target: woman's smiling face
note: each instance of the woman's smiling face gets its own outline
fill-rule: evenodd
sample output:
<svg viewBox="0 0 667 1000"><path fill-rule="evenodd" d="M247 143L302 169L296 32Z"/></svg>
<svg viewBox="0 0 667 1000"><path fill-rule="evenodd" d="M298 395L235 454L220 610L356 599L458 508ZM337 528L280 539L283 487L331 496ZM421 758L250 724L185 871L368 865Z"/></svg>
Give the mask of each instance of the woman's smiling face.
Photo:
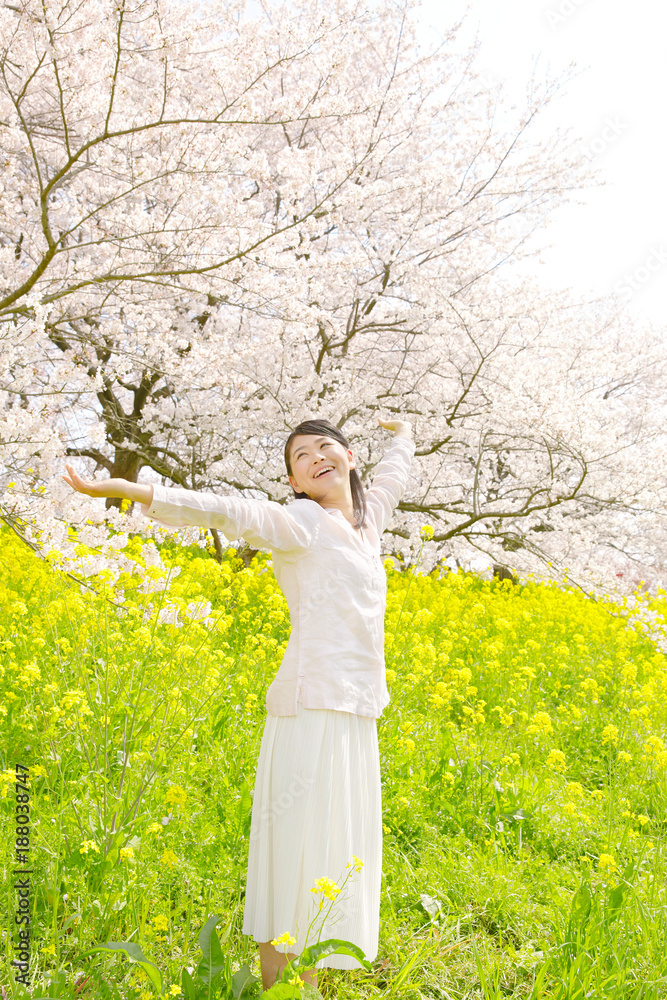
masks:
<svg viewBox="0 0 667 1000"><path fill-rule="evenodd" d="M290 453L290 462L292 470L289 480L296 493L304 493L315 499L320 499L331 494L332 489L335 493L349 491L349 472L355 465L352 451L345 449L343 445L333 437L306 435L297 435L292 441Z"/></svg>

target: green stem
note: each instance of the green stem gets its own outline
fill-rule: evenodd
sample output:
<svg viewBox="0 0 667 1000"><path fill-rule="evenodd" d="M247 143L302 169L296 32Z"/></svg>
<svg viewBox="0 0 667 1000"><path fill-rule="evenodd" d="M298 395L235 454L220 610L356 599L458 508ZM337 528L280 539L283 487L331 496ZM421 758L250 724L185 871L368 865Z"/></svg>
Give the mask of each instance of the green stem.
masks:
<svg viewBox="0 0 667 1000"><path fill-rule="evenodd" d="M413 567L410 567L410 578L405 593L404 598L395 627L396 631L398 631L398 627L404 610L412 580L416 573L416 570L419 564L423 550L425 539L423 539L418 555L417 561Z"/></svg>

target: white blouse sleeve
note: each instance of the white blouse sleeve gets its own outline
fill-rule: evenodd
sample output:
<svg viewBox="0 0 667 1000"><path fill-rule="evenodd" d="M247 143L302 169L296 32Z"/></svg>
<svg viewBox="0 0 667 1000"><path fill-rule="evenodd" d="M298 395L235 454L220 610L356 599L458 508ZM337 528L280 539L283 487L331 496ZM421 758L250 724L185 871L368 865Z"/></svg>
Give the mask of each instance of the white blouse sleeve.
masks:
<svg viewBox="0 0 667 1000"><path fill-rule="evenodd" d="M384 532L391 518L394 509L401 498L406 488L416 444L412 438L395 437L376 468L372 483L366 492L368 515L373 521L379 536Z"/></svg>
<svg viewBox="0 0 667 1000"><path fill-rule="evenodd" d="M287 506L272 501L230 496L223 497L193 490L155 485L151 506L141 504L141 512L161 524L173 527L195 526L219 529L230 542L242 537L256 548L285 551L303 551L312 545L317 529L317 519L310 500L296 500Z"/></svg>

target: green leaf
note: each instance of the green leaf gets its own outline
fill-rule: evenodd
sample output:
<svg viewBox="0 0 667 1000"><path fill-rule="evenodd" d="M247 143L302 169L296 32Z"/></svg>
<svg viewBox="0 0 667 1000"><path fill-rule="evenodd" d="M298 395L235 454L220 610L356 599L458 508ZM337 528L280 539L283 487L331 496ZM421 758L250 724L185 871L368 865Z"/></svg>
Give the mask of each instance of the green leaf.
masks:
<svg viewBox="0 0 667 1000"><path fill-rule="evenodd" d="M59 928L58 933L59 936L64 936L65 932L74 921L81 918L81 913L77 912L69 916Z"/></svg>
<svg viewBox="0 0 667 1000"><path fill-rule="evenodd" d="M573 897L571 905L571 923L575 926L583 926L589 918L593 901L588 885L584 882L578 888Z"/></svg>
<svg viewBox="0 0 667 1000"><path fill-rule="evenodd" d="M629 887L627 883L621 881L619 884L609 891L606 916L608 925L614 921L619 914L624 901L624 898Z"/></svg>
<svg viewBox="0 0 667 1000"><path fill-rule="evenodd" d="M134 964L138 964L146 973L160 995L162 994L162 984L161 973L157 967L145 957L139 945L133 942L107 942L104 944L91 949L80 956L82 958L97 952L121 952L126 954L130 962Z"/></svg>
<svg viewBox="0 0 667 1000"><path fill-rule="evenodd" d="M232 993L235 1000L240 997L246 989L256 983L262 981L252 974L248 965L244 965L233 974L231 986Z"/></svg>
<svg viewBox="0 0 667 1000"><path fill-rule="evenodd" d="M304 982L298 987L289 983L277 983L268 990L262 993L262 1000L300 1000L323 1000L323 994L315 987L308 983Z"/></svg>
<svg viewBox="0 0 667 1000"><path fill-rule="evenodd" d="M203 956L197 969L197 974L204 982L208 983L226 967L227 961L223 955L218 937L214 928L221 918L213 914L202 929L199 935L198 940Z"/></svg>
<svg viewBox="0 0 667 1000"><path fill-rule="evenodd" d="M197 1000L197 990L194 982L187 970L185 968L182 973L181 989L185 1000Z"/></svg>
<svg viewBox="0 0 667 1000"><path fill-rule="evenodd" d="M328 939L322 942L306 947L292 964L293 969L300 969L313 968L318 960L323 957L334 954L349 955L359 960L362 966L370 971L373 963L365 959L365 954L362 949L350 942L340 939Z"/></svg>
<svg viewBox="0 0 667 1000"><path fill-rule="evenodd" d="M241 793L239 801L237 805L237 829L241 836L245 838L249 835L252 813L252 798L247 780L244 780L241 787Z"/></svg>
<svg viewBox="0 0 667 1000"><path fill-rule="evenodd" d="M217 710L214 712L211 723L211 736L213 740L222 740L224 733L225 726L228 720L228 705L223 701Z"/></svg>
<svg viewBox="0 0 667 1000"><path fill-rule="evenodd" d="M304 982L300 988L301 993L303 1000L317 1000L317 998L323 998L323 994L315 987L308 983Z"/></svg>

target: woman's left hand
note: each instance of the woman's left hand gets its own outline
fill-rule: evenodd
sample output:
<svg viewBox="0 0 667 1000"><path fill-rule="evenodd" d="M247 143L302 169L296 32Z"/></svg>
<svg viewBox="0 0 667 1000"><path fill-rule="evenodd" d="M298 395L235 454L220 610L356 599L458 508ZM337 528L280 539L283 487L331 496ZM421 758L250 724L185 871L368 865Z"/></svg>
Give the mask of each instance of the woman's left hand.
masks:
<svg viewBox="0 0 667 1000"><path fill-rule="evenodd" d="M401 437L412 438L412 426L410 422L398 420L384 420L378 417L378 421L385 429L394 431L394 436Z"/></svg>

